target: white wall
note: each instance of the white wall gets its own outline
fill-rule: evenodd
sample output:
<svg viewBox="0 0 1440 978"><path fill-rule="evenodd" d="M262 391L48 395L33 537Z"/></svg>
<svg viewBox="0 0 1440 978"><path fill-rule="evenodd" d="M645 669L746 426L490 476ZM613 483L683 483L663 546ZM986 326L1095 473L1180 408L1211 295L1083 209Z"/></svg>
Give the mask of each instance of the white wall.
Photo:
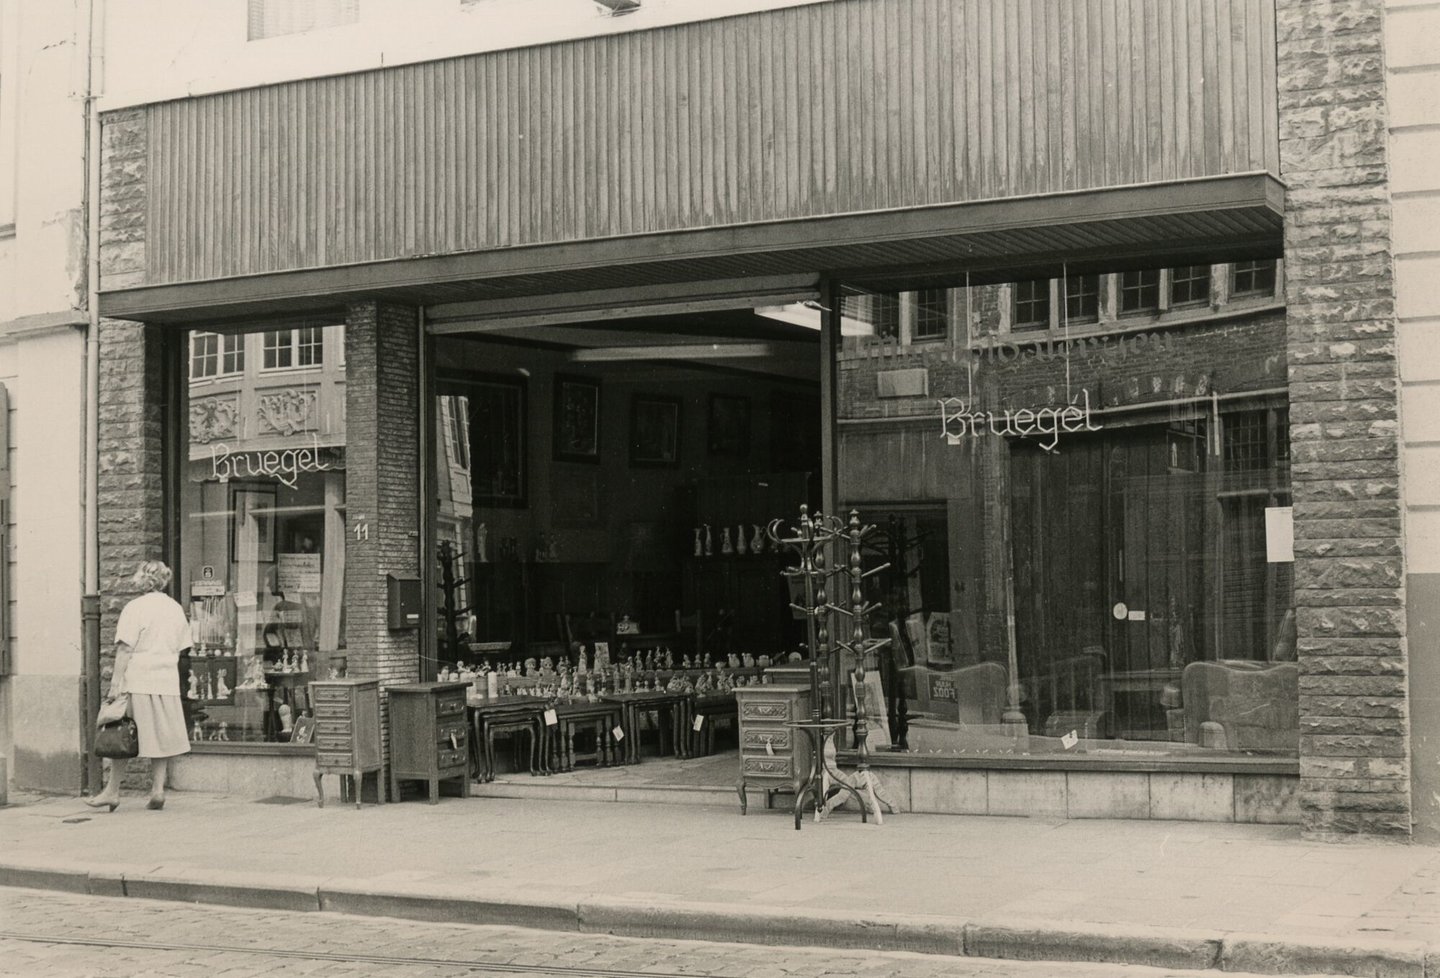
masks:
<svg viewBox="0 0 1440 978"><path fill-rule="evenodd" d="M0 225L13 218L13 233L0 234L0 377L9 395L11 505L9 622L12 675L0 679L0 749L17 784L61 790L77 788L80 768L82 534L83 374L85 281L85 148L83 19L75 0L0 0L0 149L6 163L0 171Z"/></svg>
<svg viewBox="0 0 1440 978"><path fill-rule="evenodd" d="M359 23L299 34L247 41L248 0L96 0L104 5L105 61L103 109L254 86L276 81L336 74L393 65L655 27L817 2L813 0L643 0L639 10L622 16L605 16L588 0L362 0Z"/></svg>

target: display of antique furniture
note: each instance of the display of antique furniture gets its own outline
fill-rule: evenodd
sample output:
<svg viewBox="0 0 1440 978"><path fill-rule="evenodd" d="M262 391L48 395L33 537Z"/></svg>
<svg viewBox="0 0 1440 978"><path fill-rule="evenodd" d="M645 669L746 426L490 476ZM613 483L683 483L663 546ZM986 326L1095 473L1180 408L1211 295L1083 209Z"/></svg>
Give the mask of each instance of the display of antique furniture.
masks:
<svg viewBox="0 0 1440 978"><path fill-rule="evenodd" d="M763 685L742 687L735 690L739 723L739 756L740 770L737 785L742 815L748 811L748 788L763 790L767 809L775 791L788 790L798 797L800 788L810 773L812 761L810 743L806 735L787 724L809 719L811 715L811 696L809 688L804 686Z"/></svg>
<svg viewBox="0 0 1440 978"><path fill-rule="evenodd" d="M526 735L530 751L529 774L534 775L542 773L540 753L545 741L545 727L543 713L548 701L542 697L519 695L502 695L471 704L469 708L476 754L476 778L484 783L495 779L495 738L500 734Z"/></svg>
<svg viewBox="0 0 1440 978"><path fill-rule="evenodd" d="M738 728L738 704L732 692L696 695L692 698L691 707L692 756L706 756L714 752L714 738L716 727L721 723L728 723L732 729Z"/></svg>
<svg viewBox="0 0 1440 978"><path fill-rule="evenodd" d="M692 698L689 694L658 691L609 694L603 697L603 701L619 706L621 710L623 738L621 745L625 763L639 763L639 738L642 715L654 713L659 739L659 751L661 755L672 753L681 758L689 757L688 743L691 724L690 707Z"/></svg>
<svg viewBox="0 0 1440 978"><path fill-rule="evenodd" d="M603 702L576 702L553 706L556 724L546 726L547 746L543 753L546 770L554 772L570 772L578 761L593 761L598 767L619 763L623 748L613 738L613 730L622 723L622 709L618 704ZM586 733L594 734L594 751L589 753L577 753L575 747L577 736Z"/></svg>
<svg viewBox="0 0 1440 978"><path fill-rule="evenodd" d="M1299 665L1294 662L1264 662L1245 660L1222 660L1213 662L1194 662L1185 668L1180 679L1184 717L1184 740L1219 749L1295 751L1298 743L1298 691Z"/></svg>
<svg viewBox="0 0 1440 978"><path fill-rule="evenodd" d="M378 679L332 679L311 681L310 686L315 722L314 736L316 764L314 775L318 806L323 808L325 803L323 776L336 773L341 779L341 796L344 801L347 778L357 809L361 804L361 790L364 774L375 772L377 802L385 802Z"/></svg>
<svg viewBox="0 0 1440 978"><path fill-rule="evenodd" d="M439 803L439 782L459 778L461 797L469 797L469 732L466 720L466 691L471 684L467 682L423 682L388 687L391 746L390 776L392 796L398 800L400 781L421 780L428 782L428 796L431 804Z"/></svg>

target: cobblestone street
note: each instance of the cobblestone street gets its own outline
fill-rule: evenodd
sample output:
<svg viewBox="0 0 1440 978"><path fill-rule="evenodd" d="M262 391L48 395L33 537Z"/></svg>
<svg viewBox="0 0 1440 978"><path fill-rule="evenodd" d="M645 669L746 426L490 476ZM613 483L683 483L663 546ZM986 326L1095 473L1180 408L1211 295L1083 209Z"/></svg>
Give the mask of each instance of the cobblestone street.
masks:
<svg viewBox="0 0 1440 978"><path fill-rule="evenodd" d="M680 975L725 978L941 978L1040 978L1046 976L1159 978L1195 973L1105 964L1011 962L896 953L852 952L679 941L646 940L496 927L477 927L326 914L233 910L174 903L118 899L0 888L0 976L7 978L131 978L135 976L234 978L265 976L436 978L469 975Z"/></svg>

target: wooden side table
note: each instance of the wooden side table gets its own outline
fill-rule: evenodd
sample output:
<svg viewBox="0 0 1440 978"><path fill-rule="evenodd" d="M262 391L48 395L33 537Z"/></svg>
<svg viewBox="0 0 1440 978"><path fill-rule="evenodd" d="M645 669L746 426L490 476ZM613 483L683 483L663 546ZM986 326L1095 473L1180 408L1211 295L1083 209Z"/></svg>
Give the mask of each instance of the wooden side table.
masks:
<svg viewBox="0 0 1440 978"><path fill-rule="evenodd" d="M655 712L660 741L659 748L661 755L672 753L681 758L689 757L690 710L691 694L656 691L614 693L604 697L605 702L615 704L620 708L625 737L621 747L627 764L639 763L639 747L640 717L642 713Z"/></svg>
<svg viewBox="0 0 1440 978"><path fill-rule="evenodd" d="M545 741L543 714L547 701L543 697L521 696L500 696L471 704L469 710L478 761L477 779L483 782L493 781L495 775L494 739L499 732L527 733L530 743L530 774L535 775L541 772L538 763L540 749Z"/></svg>
<svg viewBox="0 0 1440 978"><path fill-rule="evenodd" d="M581 730L592 729L596 740L596 749L593 755L578 755L581 760L594 760L599 767L618 763L622 747L613 740L612 729L621 723L621 709L616 704L603 702L581 702L554 706L558 724L547 729L551 731L546 756L550 771L567 772L573 770L577 757L574 748L575 734Z"/></svg>
<svg viewBox="0 0 1440 978"><path fill-rule="evenodd" d="M392 686L387 688L391 726L391 782L392 798L399 799L399 782L403 780L423 780L428 783L430 804L439 803L439 782L459 778L461 797L469 797L469 729L466 720L466 692L469 682L428 682Z"/></svg>
<svg viewBox="0 0 1440 978"><path fill-rule="evenodd" d="M796 794L796 809L798 813L800 790L811 770L811 747L809 739L788 724L809 719L810 693L808 687L763 685L736 688L735 692L739 722L740 739L739 772L737 783L742 815L748 811L747 788L754 787L764 790L767 808L775 791L788 790Z"/></svg>
<svg viewBox="0 0 1440 978"><path fill-rule="evenodd" d="M378 681L371 679L313 680L309 685L315 720L316 769L314 773L318 806L323 808L325 803L323 778L327 773L350 779L356 807L361 807L361 789L364 775L373 771L376 775L377 800L383 804L385 800Z"/></svg>

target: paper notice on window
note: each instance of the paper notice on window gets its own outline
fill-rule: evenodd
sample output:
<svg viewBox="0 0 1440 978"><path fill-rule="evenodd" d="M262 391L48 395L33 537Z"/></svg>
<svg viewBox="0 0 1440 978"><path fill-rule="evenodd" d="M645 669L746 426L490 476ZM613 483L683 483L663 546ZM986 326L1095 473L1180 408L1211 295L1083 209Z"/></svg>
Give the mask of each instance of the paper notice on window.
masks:
<svg viewBox="0 0 1440 978"><path fill-rule="evenodd" d="M1269 507L1265 511L1267 563L1288 563L1294 561L1293 507Z"/></svg>
<svg viewBox="0 0 1440 978"><path fill-rule="evenodd" d="M277 590L285 594L308 593L318 593L321 589L321 558L320 554L282 553L277 555Z"/></svg>

